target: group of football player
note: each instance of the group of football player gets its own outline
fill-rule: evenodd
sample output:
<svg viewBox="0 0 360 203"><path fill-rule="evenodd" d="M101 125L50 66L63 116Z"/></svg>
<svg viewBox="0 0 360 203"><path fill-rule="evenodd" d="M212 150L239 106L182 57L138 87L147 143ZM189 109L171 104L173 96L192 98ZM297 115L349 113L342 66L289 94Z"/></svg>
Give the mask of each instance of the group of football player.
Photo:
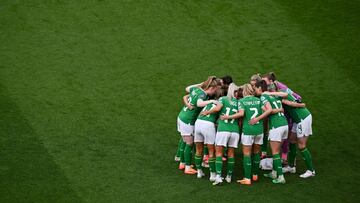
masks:
<svg viewBox="0 0 360 203"><path fill-rule="evenodd" d="M230 184L232 180L235 162L235 151L241 141L243 168L243 178L236 182L245 185L250 185L254 182L259 181L259 166L262 158L271 157L272 172L263 174L275 184L285 184L284 173L296 173L296 163L297 148L301 152L301 156L305 162L307 170L299 176L305 178L316 176L311 155L307 145L308 138L312 133L312 115L301 100L301 96L290 89L283 83L278 81L274 73L271 72L263 75L257 74L251 76L249 83L238 86L234 83L231 76L225 76L220 78L213 76L208 77L204 82L186 87L187 94L183 97L184 106L179 113L177 120L177 129L181 136L178 145L175 161L179 162L179 169L184 170L184 174L196 174L198 179L206 176L202 167L209 167L210 175L209 179L213 185L221 185L224 179ZM226 161L226 177L222 178L222 169ZM272 154L267 154L269 146ZM196 169L192 165L193 156Z"/></svg>

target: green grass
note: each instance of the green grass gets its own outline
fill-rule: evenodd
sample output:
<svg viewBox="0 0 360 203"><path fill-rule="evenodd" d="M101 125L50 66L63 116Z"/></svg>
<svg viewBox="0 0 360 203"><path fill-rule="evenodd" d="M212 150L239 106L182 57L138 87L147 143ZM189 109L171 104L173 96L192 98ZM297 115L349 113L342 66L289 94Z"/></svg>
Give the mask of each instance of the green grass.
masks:
<svg viewBox="0 0 360 203"><path fill-rule="evenodd" d="M360 163L357 111L360 67L360 22L360 1L287 1L283 0L261 1L201 1L166 1L96 0L86 1L36 0L32 1L4 0L0 5L0 202L125 202L142 201L146 202L185 201L223 201L284 202L288 201L317 202L356 202L360 180L357 173ZM176 118L182 104L181 100L185 86L204 80L209 75L232 75L238 84L245 83L253 73L275 71L279 79L301 94L313 116L314 135L310 140L309 147L313 156L318 176L308 180L302 180L296 175L286 175L287 184L282 186L274 185L264 179L250 187L243 187L236 184L214 187L206 180L198 180L194 177L181 174L173 160L179 136L176 131ZM239 157L236 164L235 175L240 178L242 173ZM298 155L299 172L305 169L304 164Z"/></svg>

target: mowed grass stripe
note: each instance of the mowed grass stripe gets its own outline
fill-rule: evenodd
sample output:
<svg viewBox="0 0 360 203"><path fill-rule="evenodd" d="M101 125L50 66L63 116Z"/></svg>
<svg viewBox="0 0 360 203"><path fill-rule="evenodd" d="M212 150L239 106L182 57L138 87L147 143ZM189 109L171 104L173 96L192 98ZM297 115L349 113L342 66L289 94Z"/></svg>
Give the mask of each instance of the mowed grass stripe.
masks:
<svg viewBox="0 0 360 203"><path fill-rule="evenodd" d="M39 139L36 133L28 123L26 119L11 98L8 97L8 91L0 84L0 115L1 113L0 128L1 135L0 148L1 155L0 164L0 175L1 179L0 186L0 202L82 202L81 198L79 198L72 188L62 170L54 161L52 157Z"/></svg>
<svg viewBox="0 0 360 203"><path fill-rule="evenodd" d="M58 164L63 170L72 186L83 199L90 202L127 200L160 201L172 201L190 197L198 201L211 201L217 198L226 201L234 201L236 196L244 200L305 201L310 200L343 200L353 188L352 180L345 181L346 176L357 164L347 167L333 167L335 161L341 161L340 153L351 154L351 150L344 147L336 148L342 132L350 133L357 129L356 125L347 125L345 116L338 113L340 122L334 119L334 108L341 99L331 97L332 80L343 80L343 74L337 74L341 66L330 60L302 30L274 2L248 1L237 3L226 1L209 3L204 1L173 3L163 1L145 2L94 1L66 3L50 2L36 6L19 4L17 9L23 16L5 29L9 34L3 39L11 39L12 43L4 40L1 72L4 83L19 107ZM314 180L302 181L295 175L287 176L288 184L280 189L264 179L252 187L246 188L233 184L222 188L212 187L207 180L198 181L193 177L184 177L172 161L178 137L176 130L176 116L180 109L183 90L186 85L203 80L210 74L222 75L231 73L239 83L247 80L255 72L266 72L271 69L278 73L280 79L302 94L314 116L314 129L317 137L313 137L310 144L319 175ZM350 94L345 87L354 83L346 81L335 87L334 92ZM236 177L241 177L241 163L237 160L235 172ZM345 184L334 197L332 191L338 190L339 178ZM346 105L344 111L354 110L353 105ZM303 162L298 160L300 171L304 168ZM324 97L329 104L323 105ZM14 14L8 13L10 21ZM346 104L350 103L351 99L345 99ZM332 79L323 82L324 77Z"/></svg>

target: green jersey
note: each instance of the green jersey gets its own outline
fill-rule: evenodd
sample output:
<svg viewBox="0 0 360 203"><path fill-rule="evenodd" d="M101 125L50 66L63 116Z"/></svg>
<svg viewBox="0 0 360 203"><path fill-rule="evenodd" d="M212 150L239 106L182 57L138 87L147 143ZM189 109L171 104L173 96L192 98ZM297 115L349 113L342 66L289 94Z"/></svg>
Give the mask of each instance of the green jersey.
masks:
<svg viewBox="0 0 360 203"><path fill-rule="evenodd" d="M218 113L215 113L207 115L206 116L199 114L198 119L208 121L214 123L215 123L218 118ZM216 105L212 103L209 104L202 109L202 111L209 111L216 107Z"/></svg>
<svg viewBox="0 0 360 203"><path fill-rule="evenodd" d="M259 98L252 96L247 96L239 100L239 110L244 110L243 127L242 131L244 135L251 135L255 136L258 135L263 134L263 120L261 120L257 123L253 125L250 125L249 122L252 119L262 114L262 109L263 105L260 100Z"/></svg>
<svg viewBox="0 0 360 203"><path fill-rule="evenodd" d="M232 115L237 113L238 111L238 103L237 99L234 98L230 99L226 96L219 98L219 101L223 106L220 111L220 115ZM239 126L238 119L229 119L225 120L219 120L218 125L218 132L235 132L239 133Z"/></svg>
<svg viewBox="0 0 360 203"><path fill-rule="evenodd" d="M190 93L189 95L188 102L195 107L191 110L185 105L182 109L178 116L180 120L187 124L194 125L195 122L202 108L201 107L197 107L197 102L199 99L206 100L208 99L208 97L206 93L200 88L196 87L194 87L190 89Z"/></svg>
<svg viewBox="0 0 360 203"><path fill-rule="evenodd" d="M287 113L288 111L288 113L291 118L295 123L299 123L304 119L311 114L309 110L306 108L305 107L301 108L297 108L288 106L289 105L284 105L284 108ZM290 93L287 98L287 100L294 102L296 102L296 100Z"/></svg>
<svg viewBox="0 0 360 203"><path fill-rule="evenodd" d="M280 112L275 114L270 114L269 119L269 128L271 129L289 125L288 124L287 121L284 115L284 113ZM273 109L281 109L282 107L282 99L281 97L271 96L266 94L262 94L260 98L264 106L268 101Z"/></svg>

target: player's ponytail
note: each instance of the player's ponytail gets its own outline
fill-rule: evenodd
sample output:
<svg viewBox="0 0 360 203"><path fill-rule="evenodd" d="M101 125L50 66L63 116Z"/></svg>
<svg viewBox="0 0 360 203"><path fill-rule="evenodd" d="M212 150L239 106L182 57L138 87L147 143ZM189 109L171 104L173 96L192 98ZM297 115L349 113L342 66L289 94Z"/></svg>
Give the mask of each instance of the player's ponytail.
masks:
<svg viewBox="0 0 360 203"><path fill-rule="evenodd" d="M216 80L216 76L209 76L207 80L202 83L201 88L204 90L208 89L211 83L215 78Z"/></svg>
<svg viewBox="0 0 360 203"><path fill-rule="evenodd" d="M204 90L206 90L212 87L222 86L221 85L221 80L217 78L215 77L217 76L211 76L202 84L201 88Z"/></svg>
<svg viewBox="0 0 360 203"><path fill-rule="evenodd" d="M255 91L251 84L247 84L243 85L243 95L244 97L249 96L255 95Z"/></svg>

